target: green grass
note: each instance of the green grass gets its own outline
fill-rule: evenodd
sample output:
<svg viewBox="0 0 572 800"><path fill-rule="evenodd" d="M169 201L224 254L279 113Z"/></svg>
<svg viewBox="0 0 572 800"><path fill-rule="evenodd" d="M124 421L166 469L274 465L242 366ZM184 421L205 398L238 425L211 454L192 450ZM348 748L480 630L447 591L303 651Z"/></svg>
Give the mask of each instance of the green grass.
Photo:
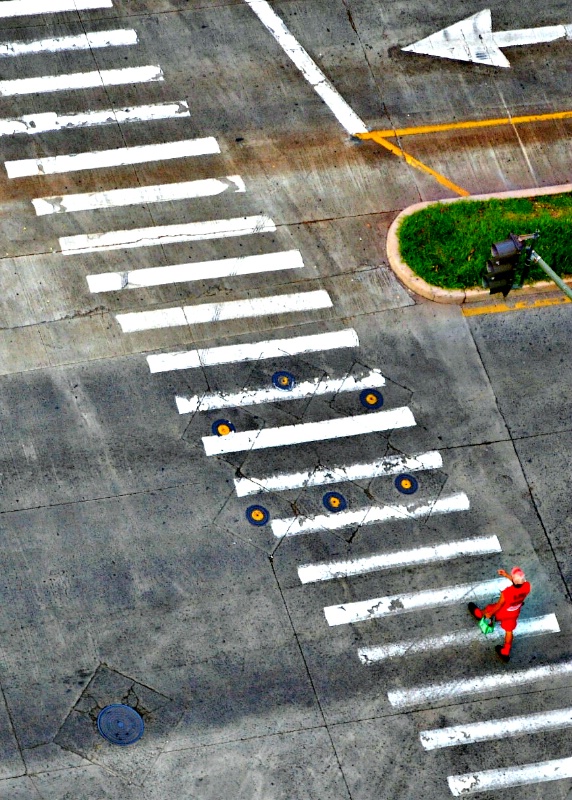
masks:
<svg viewBox="0 0 572 800"><path fill-rule="evenodd" d="M398 234L402 259L418 275L430 284L449 289L461 289L481 286L481 277L492 243L508 238L509 233L524 234L540 231L540 237L534 246L536 251L559 275L572 275L572 192L558 195L514 199L479 201L463 201L445 204L434 204L405 218L399 227ZM538 266L533 265L528 281L547 280L547 276Z"/></svg>

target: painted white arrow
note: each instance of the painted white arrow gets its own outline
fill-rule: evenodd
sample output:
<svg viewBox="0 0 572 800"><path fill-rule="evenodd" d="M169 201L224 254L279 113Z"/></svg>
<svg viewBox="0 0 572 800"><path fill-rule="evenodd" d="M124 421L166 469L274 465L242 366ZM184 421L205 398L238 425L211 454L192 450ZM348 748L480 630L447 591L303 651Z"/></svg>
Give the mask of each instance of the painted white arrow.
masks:
<svg viewBox="0 0 572 800"><path fill-rule="evenodd" d="M491 9L485 9L469 17L402 49L405 51L445 58L501 67L509 67L510 63L501 51L502 47L541 43L565 37L572 40L572 24L541 27L492 33Z"/></svg>

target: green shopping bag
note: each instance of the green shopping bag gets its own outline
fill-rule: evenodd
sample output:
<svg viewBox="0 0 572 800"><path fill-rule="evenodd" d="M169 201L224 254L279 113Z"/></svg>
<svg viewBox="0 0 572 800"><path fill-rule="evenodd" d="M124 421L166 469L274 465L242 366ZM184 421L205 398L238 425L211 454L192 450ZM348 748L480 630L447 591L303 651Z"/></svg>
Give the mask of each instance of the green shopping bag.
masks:
<svg viewBox="0 0 572 800"><path fill-rule="evenodd" d="M495 620L494 616L488 619L484 616L479 620L479 627L483 634L487 635L493 632L495 627Z"/></svg>

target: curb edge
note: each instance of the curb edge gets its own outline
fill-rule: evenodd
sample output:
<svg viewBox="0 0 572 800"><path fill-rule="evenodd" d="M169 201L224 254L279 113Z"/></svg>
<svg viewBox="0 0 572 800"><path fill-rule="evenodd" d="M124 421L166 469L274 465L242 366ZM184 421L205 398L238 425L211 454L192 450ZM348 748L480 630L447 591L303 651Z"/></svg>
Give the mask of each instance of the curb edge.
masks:
<svg viewBox="0 0 572 800"><path fill-rule="evenodd" d="M417 275L401 258L397 233L399 226L404 218L430 205L477 200L502 199L520 197L529 197L572 192L572 183L555 186L471 195L467 197L447 198L435 201L425 201L413 204L402 210L393 221L387 233L386 246L389 263L393 271L402 283L413 292L434 302L460 305L464 303L481 302L491 297L487 290L475 288L451 290L443 289L428 283ZM553 290L554 284L550 281L539 281L520 290L523 296ZM564 281L572 287L572 278Z"/></svg>

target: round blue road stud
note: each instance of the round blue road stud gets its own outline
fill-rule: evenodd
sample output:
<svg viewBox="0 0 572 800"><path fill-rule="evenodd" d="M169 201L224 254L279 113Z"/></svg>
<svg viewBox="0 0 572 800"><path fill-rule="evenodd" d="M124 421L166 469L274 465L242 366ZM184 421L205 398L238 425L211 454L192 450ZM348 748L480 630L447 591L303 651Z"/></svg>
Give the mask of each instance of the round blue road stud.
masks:
<svg viewBox="0 0 572 800"><path fill-rule="evenodd" d="M228 420L223 419L219 419L212 423L211 428L213 435L221 436L225 436L236 430L234 424Z"/></svg>
<svg viewBox="0 0 572 800"><path fill-rule="evenodd" d="M270 516L268 511L265 507L258 505L252 505L247 508L245 513L247 521L254 526L265 526L269 520Z"/></svg>
<svg viewBox="0 0 572 800"><path fill-rule="evenodd" d="M337 492L327 492L323 498L323 503L326 509L331 512L336 513L346 509L347 507L347 502L344 496Z"/></svg>
<svg viewBox="0 0 572 800"><path fill-rule="evenodd" d="M144 723L143 719L137 711L128 705L122 704L111 704L102 709L99 713L97 719L97 726L100 734L109 741L114 744L122 746L131 745L140 739L144 732Z"/></svg>
<svg viewBox="0 0 572 800"><path fill-rule="evenodd" d="M419 485L417 479L411 475L407 474L399 475L395 480L395 486L400 493L408 495L415 493L417 490Z"/></svg>
<svg viewBox="0 0 572 800"><path fill-rule="evenodd" d="M272 378L272 382L275 387L282 390L287 391L292 391L296 383L294 375L286 371L278 371L273 374Z"/></svg>
<svg viewBox="0 0 572 800"><path fill-rule="evenodd" d="M361 404L366 408L370 410L374 410L382 407L384 402L383 395L378 391L374 389L366 389L361 392L359 396Z"/></svg>

